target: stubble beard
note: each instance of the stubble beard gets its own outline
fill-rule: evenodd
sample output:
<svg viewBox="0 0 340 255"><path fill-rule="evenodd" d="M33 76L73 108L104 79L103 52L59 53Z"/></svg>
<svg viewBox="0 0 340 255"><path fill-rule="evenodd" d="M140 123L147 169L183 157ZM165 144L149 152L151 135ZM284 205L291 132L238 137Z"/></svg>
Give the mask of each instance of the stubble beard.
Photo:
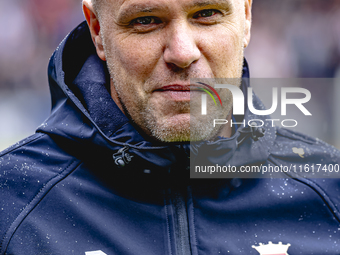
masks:
<svg viewBox="0 0 340 255"><path fill-rule="evenodd" d="M168 104L168 107L172 109L176 109L180 112L188 112L188 108L190 113L181 113L176 115L160 117L158 112L155 106L143 101L139 102L137 106L129 107L129 100L126 99L120 88L126 85L113 80L112 82L118 95L119 100L125 114L131 120L142 130L149 136L161 142L189 142L205 140L214 140L223 126L213 126L214 119L226 119L232 108L232 97L231 93L225 93L223 103L224 107L223 109L217 108L212 102L208 103L208 115L201 115L201 101L196 99L191 102L183 103L180 106L174 102L174 105ZM166 111L167 107L163 109Z"/></svg>
<svg viewBox="0 0 340 255"><path fill-rule="evenodd" d="M209 117L210 121L207 121L196 114L191 113L184 117L179 116L160 119L156 115L153 107L148 106L144 109L146 110L141 113L145 122L146 127L153 137L160 141L165 142L183 142L204 140L210 138L211 134L216 133L215 129L212 124L214 118L211 114ZM190 108L190 102L189 105Z"/></svg>
<svg viewBox="0 0 340 255"><path fill-rule="evenodd" d="M208 105L208 108L213 110L206 115L201 115L201 101L195 100L194 102L174 103L167 102L167 107L162 107L164 112L168 109L175 109L179 112L184 112L174 115L167 115L161 114L154 105L150 104L146 101L142 101L130 108L129 101L125 96L125 93L119 89L127 85L127 84L120 83L112 77L112 82L117 94L124 113L134 123L149 136L161 142L184 142L205 140L209 140L217 134L219 127L214 127L213 124L214 119L222 119L227 117L232 106L232 97L230 93L224 105L229 104L223 111L215 111L215 105ZM133 93L131 90L129 94Z"/></svg>

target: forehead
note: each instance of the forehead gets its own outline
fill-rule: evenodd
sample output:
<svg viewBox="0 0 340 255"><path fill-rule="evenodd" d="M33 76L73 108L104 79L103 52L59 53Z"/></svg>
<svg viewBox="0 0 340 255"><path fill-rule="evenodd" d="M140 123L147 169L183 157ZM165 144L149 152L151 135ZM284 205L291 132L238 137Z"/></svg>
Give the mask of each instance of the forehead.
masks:
<svg viewBox="0 0 340 255"><path fill-rule="evenodd" d="M160 3L162 2L172 4L179 3L184 4L191 3L189 4L199 5L207 3L210 3L227 2L231 4L235 2L238 2L242 0L109 0L109 2L114 2L115 4L120 6L124 4L129 4L138 3L151 4L159 2Z"/></svg>
<svg viewBox="0 0 340 255"><path fill-rule="evenodd" d="M227 5L231 7L245 0L110 0L106 2L111 3L114 8L115 12L122 12L130 10L136 10L144 12L151 12L158 9L175 8L177 7L183 9L187 9L197 7L202 7L218 5Z"/></svg>

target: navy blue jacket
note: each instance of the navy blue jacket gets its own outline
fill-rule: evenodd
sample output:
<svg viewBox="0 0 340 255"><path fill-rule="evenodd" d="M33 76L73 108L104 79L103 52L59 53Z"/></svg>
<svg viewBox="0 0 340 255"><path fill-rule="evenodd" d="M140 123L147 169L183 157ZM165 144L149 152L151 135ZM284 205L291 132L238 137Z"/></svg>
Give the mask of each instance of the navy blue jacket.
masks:
<svg viewBox="0 0 340 255"><path fill-rule="evenodd" d="M339 178L309 179L292 174L282 174L281 178L263 178L189 179L189 168L190 146L186 144L156 144L139 132L115 104L108 91L109 76L105 64L97 56L86 23L82 23L60 45L51 58L49 68L49 80L52 97L52 111L50 116L38 129L34 135L18 143L0 154L0 254L23 255L54 255L83 254L132 255L140 254L155 255L175 255L260 254L260 243L267 244L271 241L285 251L275 248L270 254L285 254L287 249L290 255L300 254L309 255L340 254L340 247ZM336 149L322 142L300 134L266 125L263 132L257 137L248 128L239 128L232 137L194 147L197 160L201 157L198 147L209 146L211 154L207 156L211 162L226 165L230 164L238 167L253 164L271 166L298 164L340 164L340 154ZM245 119L260 118L246 111ZM305 150L303 155L297 154L293 147ZM246 78L249 70L245 63L243 72ZM255 107L261 107L260 101L254 98Z"/></svg>

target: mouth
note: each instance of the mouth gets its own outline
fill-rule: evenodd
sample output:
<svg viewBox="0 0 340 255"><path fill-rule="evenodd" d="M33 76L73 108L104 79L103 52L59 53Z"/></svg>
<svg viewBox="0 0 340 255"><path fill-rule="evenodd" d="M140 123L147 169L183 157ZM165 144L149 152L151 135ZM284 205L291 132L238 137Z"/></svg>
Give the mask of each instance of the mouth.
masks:
<svg viewBox="0 0 340 255"><path fill-rule="evenodd" d="M214 98L212 94L215 94L219 100L222 106L222 104L221 100L218 94L214 88L204 83L199 82L198 84L184 85L177 84L169 85L164 86L153 91L160 94L168 99L175 101L190 101L190 99L193 99L203 93L207 93L213 98Z"/></svg>
<svg viewBox="0 0 340 255"><path fill-rule="evenodd" d="M169 100L176 101L190 101L190 99L193 95L192 92L197 91L199 91L198 89L196 90L196 86L194 85L184 85L175 84L171 85L167 85L153 91L156 93L159 93L164 97Z"/></svg>
<svg viewBox="0 0 340 255"><path fill-rule="evenodd" d="M173 84L175 85L170 85L164 86L158 89L155 90L158 91L177 91L182 92L189 91L193 88L192 87L191 85L183 85Z"/></svg>

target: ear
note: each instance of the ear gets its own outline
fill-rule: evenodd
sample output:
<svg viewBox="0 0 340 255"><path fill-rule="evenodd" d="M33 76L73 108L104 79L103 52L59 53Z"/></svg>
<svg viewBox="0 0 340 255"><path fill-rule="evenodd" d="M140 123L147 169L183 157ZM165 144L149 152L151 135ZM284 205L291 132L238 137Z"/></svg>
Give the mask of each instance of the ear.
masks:
<svg viewBox="0 0 340 255"><path fill-rule="evenodd" d="M252 4L252 0L245 0L245 25L244 34L245 32L244 41L244 47L245 49L248 45L250 41L251 34L250 30L251 32L252 11L251 13Z"/></svg>
<svg viewBox="0 0 340 255"><path fill-rule="evenodd" d="M94 44L96 48L97 53L100 59L104 61L106 61L103 44L102 41L100 34L100 23L97 15L94 10L91 0L83 0L82 5L83 3L83 12L90 30L91 36Z"/></svg>

